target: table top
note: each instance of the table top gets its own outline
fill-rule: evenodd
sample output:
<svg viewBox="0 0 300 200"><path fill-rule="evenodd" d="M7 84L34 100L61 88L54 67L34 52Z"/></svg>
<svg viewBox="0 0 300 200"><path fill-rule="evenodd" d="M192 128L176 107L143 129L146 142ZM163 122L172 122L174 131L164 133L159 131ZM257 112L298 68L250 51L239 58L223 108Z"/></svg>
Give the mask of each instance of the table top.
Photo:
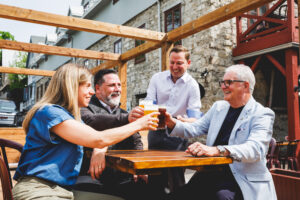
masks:
<svg viewBox="0 0 300 200"><path fill-rule="evenodd" d="M161 173L161 169L175 167L194 168L200 169L206 166L217 166L232 163L232 159L228 157L195 157L182 151L160 150L109 150L106 154L106 165L115 169L125 172L133 174L157 174Z"/></svg>

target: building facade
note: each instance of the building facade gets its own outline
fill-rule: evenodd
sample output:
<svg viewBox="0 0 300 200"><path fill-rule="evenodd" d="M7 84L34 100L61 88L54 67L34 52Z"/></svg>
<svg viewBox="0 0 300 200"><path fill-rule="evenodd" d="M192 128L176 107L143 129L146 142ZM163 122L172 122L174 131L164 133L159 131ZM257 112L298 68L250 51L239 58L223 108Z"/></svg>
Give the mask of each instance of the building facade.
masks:
<svg viewBox="0 0 300 200"><path fill-rule="evenodd" d="M167 32L202 16L220 7L232 2L232 0L204 0L200 1L184 0L145 0L141 1L131 0L82 0L82 8L70 8L68 15L80 17L87 19L140 28L162 32ZM201 111L206 112L216 100L223 99L223 94L217 82L222 78L225 68L235 63L232 55L232 51L236 44L236 20L233 18L203 31L183 39L177 42L190 49L191 55L191 66L188 72L200 83L205 87L205 96L202 100L202 106ZM123 53L145 42L137 40L69 30L57 28L56 36L56 40L51 43L50 39L45 39L45 43L53 45L98 51L117 53ZM161 71L161 50L157 49L146 54L131 60L127 62L127 109L130 110L138 104L138 99L146 96L147 89L150 79L154 73ZM87 66L90 68L97 66L104 61L98 60L49 55L34 55L42 57L40 60L29 57L28 68L34 68L54 70L66 63L73 62ZM267 105L266 98L270 88L260 71L256 71L257 85L254 91L254 97L264 105ZM34 77L28 85L32 88L34 101L25 104L29 107L42 96L46 88L49 78L45 77ZM287 128L287 117L286 113L276 113L276 120L280 122L275 124L274 130L275 136L282 138L286 134Z"/></svg>

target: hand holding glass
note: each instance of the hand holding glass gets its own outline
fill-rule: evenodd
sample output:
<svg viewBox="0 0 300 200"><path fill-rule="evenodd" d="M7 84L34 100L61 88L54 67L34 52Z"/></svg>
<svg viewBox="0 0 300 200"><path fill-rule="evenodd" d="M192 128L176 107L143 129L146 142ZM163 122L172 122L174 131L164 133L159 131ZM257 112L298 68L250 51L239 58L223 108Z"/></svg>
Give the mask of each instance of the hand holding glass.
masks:
<svg viewBox="0 0 300 200"><path fill-rule="evenodd" d="M158 112L158 106L156 105L144 105L144 115L150 114L150 113L154 112ZM152 116L156 118L159 116L157 115ZM155 127L157 127L156 125Z"/></svg>

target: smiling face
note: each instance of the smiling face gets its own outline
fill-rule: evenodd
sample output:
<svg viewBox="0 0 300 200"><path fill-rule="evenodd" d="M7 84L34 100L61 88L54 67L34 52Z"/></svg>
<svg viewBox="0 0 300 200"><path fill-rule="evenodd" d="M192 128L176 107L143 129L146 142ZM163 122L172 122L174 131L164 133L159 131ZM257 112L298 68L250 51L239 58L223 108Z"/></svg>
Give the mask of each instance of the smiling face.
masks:
<svg viewBox="0 0 300 200"><path fill-rule="evenodd" d="M228 101L230 103L231 107L236 108L240 107L246 104L250 97L249 83L247 82L231 82L231 83L227 88L223 83L221 86L224 96L224 100ZM223 80L238 80L238 79L235 73L233 72L228 72L224 74Z"/></svg>
<svg viewBox="0 0 300 200"><path fill-rule="evenodd" d="M101 85L97 84L95 85L96 93L97 98L102 101L108 105L112 108L119 106L121 95L121 83L119 78L117 74L111 73L103 76L104 81Z"/></svg>
<svg viewBox="0 0 300 200"><path fill-rule="evenodd" d="M95 93L93 88L92 87L91 80L88 81L79 85L78 92L78 106L81 107L87 107L93 94Z"/></svg>
<svg viewBox="0 0 300 200"><path fill-rule="evenodd" d="M173 82L176 82L186 71L189 67L191 62L190 60L186 60L185 56L185 52L181 52L177 53L176 52L172 52L170 55L170 70L172 77Z"/></svg>

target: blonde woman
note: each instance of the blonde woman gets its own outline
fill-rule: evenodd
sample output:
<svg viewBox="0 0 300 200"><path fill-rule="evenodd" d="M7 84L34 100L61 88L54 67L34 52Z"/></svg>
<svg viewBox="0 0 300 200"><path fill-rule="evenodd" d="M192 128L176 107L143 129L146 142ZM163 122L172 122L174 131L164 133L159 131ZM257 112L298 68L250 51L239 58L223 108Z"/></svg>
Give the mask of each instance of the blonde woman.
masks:
<svg viewBox="0 0 300 200"><path fill-rule="evenodd" d="M13 189L13 193L14 199L73 199L73 193L69 191L71 187L75 182L79 172L82 160L83 150L83 146L94 148L102 148L117 143L138 131L145 130L155 130L154 125L157 125L157 119L153 118L156 113L150 114L136 120L136 121L124 126L99 132L81 122L80 113L80 108L87 106L94 91L91 86L91 74L88 69L74 64L67 64L58 69L52 78L43 98L28 112L23 123L23 127L27 133L26 142L14 178L18 182Z"/></svg>

